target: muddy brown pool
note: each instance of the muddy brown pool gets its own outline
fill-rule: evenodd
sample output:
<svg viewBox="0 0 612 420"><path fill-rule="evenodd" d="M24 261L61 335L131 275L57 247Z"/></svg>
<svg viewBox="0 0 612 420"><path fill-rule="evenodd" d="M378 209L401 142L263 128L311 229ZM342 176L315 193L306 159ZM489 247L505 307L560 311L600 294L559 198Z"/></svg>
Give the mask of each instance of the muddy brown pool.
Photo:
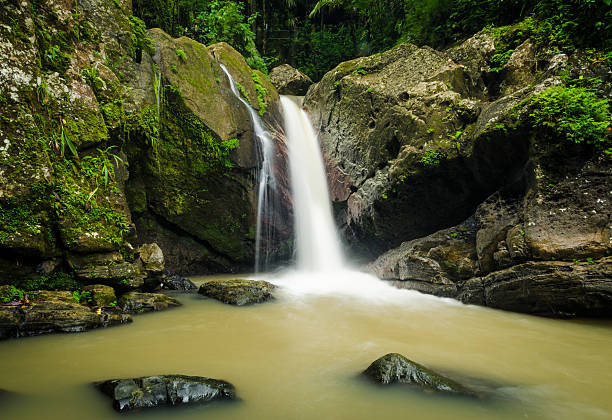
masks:
<svg viewBox="0 0 612 420"><path fill-rule="evenodd" d="M131 325L75 334L45 336L0 342L0 387L16 394L0 399L1 419L117 419L127 417L114 412L108 399L90 385L95 380L169 373L208 376L233 382L242 401L187 408L142 411L126 416L131 419L421 419L612 419L612 322L552 320L475 307L399 290L397 298L376 301L348 295L310 295L302 297L280 291L276 302L248 307L231 307L197 295L176 295L185 306L165 312L137 316ZM364 381L358 374L377 358L389 352L399 352L420 363L459 378L475 378L495 389L495 397L482 402L442 398L400 386L381 388Z"/></svg>

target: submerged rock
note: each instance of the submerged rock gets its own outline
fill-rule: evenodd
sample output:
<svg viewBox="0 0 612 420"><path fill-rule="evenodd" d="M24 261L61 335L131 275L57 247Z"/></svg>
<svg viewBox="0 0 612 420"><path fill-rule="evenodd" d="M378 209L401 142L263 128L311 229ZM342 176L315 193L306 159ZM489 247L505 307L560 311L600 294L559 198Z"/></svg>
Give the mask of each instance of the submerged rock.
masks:
<svg viewBox="0 0 612 420"><path fill-rule="evenodd" d="M398 353L390 353L373 362L363 373L367 377L380 384L387 385L394 383L410 384L418 386L425 391L444 393L474 397L478 396L474 391L421 365L410 360Z"/></svg>
<svg viewBox="0 0 612 420"><path fill-rule="evenodd" d="M132 318L128 315L111 310L94 310L76 302L71 292L59 292L40 291L29 305L9 306L0 306L0 339L15 337L28 336L59 332L81 332L93 329L132 322Z"/></svg>
<svg viewBox="0 0 612 420"><path fill-rule="evenodd" d="M143 408L197 404L205 403L217 400L232 400L236 398L235 387L230 383L225 381L196 376L172 375L162 375L127 379L114 379L102 382L96 384L102 392L112 398L114 407L117 411L122 412Z"/></svg>
<svg viewBox="0 0 612 420"><path fill-rule="evenodd" d="M182 277L178 275L174 274L167 277L163 284L163 288L169 290L174 290L186 292L194 291L198 289L196 285L188 279Z"/></svg>
<svg viewBox="0 0 612 420"><path fill-rule="evenodd" d="M232 280L215 280L207 282L201 285L198 293L215 299L227 304L240 306L264 302L273 299L272 291L275 287L273 284L263 281L237 279Z"/></svg>
<svg viewBox="0 0 612 420"><path fill-rule="evenodd" d="M283 65L273 68L270 73L270 80L280 94L298 96L304 96L309 88L313 83L309 77L288 64L283 64Z"/></svg>
<svg viewBox="0 0 612 420"><path fill-rule="evenodd" d="M181 303L172 297L159 293L150 293L130 292L123 295L119 298L118 305L124 312L134 314L165 310L174 307L181 306Z"/></svg>

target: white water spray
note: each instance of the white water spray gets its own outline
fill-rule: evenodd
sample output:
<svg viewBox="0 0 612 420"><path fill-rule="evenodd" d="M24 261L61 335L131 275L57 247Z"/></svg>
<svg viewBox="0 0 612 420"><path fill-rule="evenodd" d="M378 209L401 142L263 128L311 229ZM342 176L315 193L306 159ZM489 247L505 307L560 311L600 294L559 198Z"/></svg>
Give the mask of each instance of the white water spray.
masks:
<svg viewBox="0 0 612 420"><path fill-rule="evenodd" d="M228 78L232 92L244 105L249 112L254 129L255 135L259 141L260 150L262 159L261 167L259 169L258 197L256 231L255 270L256 273L267 266L269 257L267 250L262 248L262 243L269 244L272 239L272 227L271 223L264 223L273 212L272 195L271 191L277 189L277 185L273 171L274 145L272 140L269 135L263 127L260 119L255 110L243 99L238 90L234 80L225 66L221 63L220 66Z"/></svg>

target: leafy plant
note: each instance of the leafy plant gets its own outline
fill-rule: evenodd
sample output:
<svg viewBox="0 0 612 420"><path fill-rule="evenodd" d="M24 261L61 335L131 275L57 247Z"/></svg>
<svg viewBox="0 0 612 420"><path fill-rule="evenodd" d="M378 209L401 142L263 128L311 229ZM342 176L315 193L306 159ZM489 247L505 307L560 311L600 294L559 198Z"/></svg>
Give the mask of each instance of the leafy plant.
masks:
<svg viewBox="0 0 612 420"><path fill-rule="evenodd" d="M182 60L185 61L187 60L187 56L185 52L181 49L180 48L175 50L176 55Z"/></svg>
<svg viewBox="0 0 612 420"><path fill-rule="evenodd" d="M267 89L263 86L260 78L257 72L253 70L252 74L252 78L254 82L257 94L257 99L259 110L260 117L264 115L267 109L266 97L267 93Z"/></svg>
<svg viewBox="0 0 612 420"><path fill-rule="evenodd" d="M427 166L436 166L440 164L440 162L446 158L446 156L444 153L434 150L426 150L425 153L420 160L420 162Z"/></svg>
<svg viewBox="0 0 612 420"><path fill-rule="evenodd" d="M596 94L589 89L578 87L570 87L557 86L549 88L526 101L532 108L530 116L533 126L572 142L579 143L584 143L602 146L609 142L608 130L610 126L610 114L608 100L598 98Z"/></svg>
<svg viewBox="0 0 612 420"><path fill-rule="evenodd" d="M6 303L19 301L24 298L24 291L13 286L13 285L6 286L0 287L0 303Z"/></svg>

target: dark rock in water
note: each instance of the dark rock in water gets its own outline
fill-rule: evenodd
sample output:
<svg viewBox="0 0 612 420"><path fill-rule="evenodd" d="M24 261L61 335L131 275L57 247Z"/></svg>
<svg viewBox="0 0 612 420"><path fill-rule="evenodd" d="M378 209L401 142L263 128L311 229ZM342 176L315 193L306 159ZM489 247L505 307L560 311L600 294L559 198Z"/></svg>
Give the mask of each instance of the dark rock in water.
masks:
<svg viewBox="0 0 612 420"><path fill-rule="evenodd" d="M194 283L187 279L176 274L174 274L167 277L163 284L163 288L170 290L175 290L187 292L199 289Z"/></svg>
<svg viewBox="0 0 612 420"><path fill-rule="evenodd" d="M159 293L150 293L130 292L120 296L118 303L119 307L126 313L137 314L155 311L159 311L169 309L173 307L181 306L181 303L169 296Z"/></svg>
<svg viewBox="0 0 612 420"><path fill-rule="evenodd" d="M195 376L172 375L155 376L127 379L114 379L102 382L96 384L101 391L113 399L113 406L117 411L122 412L143 408L197 404L205 403L217 400L232 400L236 398L235 389L233 385L225 381Z"/></svg>
<svg viewBox="0 0 612 420"><path fill-rule="evenodd" d="M276 88L280 94L287 95L301 96L305 95L308 89L313 83L309 77L286 63L271 70L270 75L270 79L272 83Z"/></svg>
<svg viewBox="0 0 612 420"><path fill-rule="evenodd" d="M478 396L474 391L421 365L410 360L400 354L394 353L390 353L373 362L363 373L367 377L380 384L385 385L396 383L410 384L418 386L425 391L429 391L474 397Z"/></svg>
<svg viewBox="0 0 612 420"><path fill-rule="evenodd" d="M276 287L272 284L264 281L260 281L237 279L225 281L223 280L215 280L207 282L201 285L198 293L218 300L224 303L240 306L263 302L273 299L272 290Z"/></svg>
<svg viewBox="0 0 612 420"><path fill-rule="evenodd" d="M62 292L40 291L36 297L29 305L11 306L0 306L0 339L25 336L30 336L58 332L81 332L92 329L132 322L131 316L112 310L94 310L75 301L71 292Z"/></svg>

